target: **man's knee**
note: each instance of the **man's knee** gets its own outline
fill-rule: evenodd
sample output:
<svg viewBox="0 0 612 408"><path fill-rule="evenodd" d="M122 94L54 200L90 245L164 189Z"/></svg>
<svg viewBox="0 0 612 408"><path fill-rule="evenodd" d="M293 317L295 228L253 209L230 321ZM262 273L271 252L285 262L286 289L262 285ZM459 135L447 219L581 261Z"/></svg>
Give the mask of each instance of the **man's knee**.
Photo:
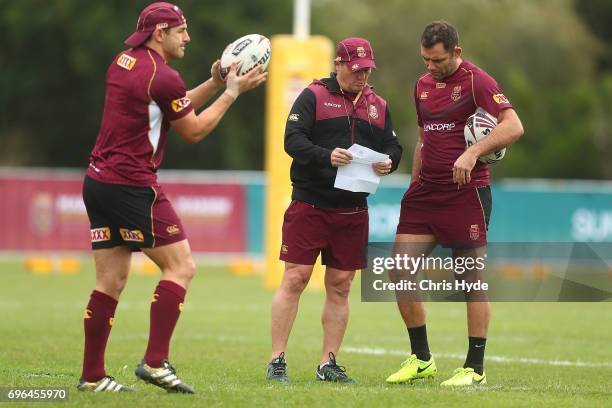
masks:
<svg viewBox="0 0 612 408"><path fill-rule="evenodd" d="M326 272L326 279L325 284L326 290L328 297L331 297L344 300L348 298L350 291L352 281L355 273L336 272L330 271L328 275Z"/></svg>
<svg viewBox="0 0 612 408"><path fill-rule="evenodd" d="M334 298L347 299L349 295L350 291L351 283L350 279L343 282L331 284L327 284L326 287L327 294L333 296Z"/></svg>
<svg viewBox="0 0 612 408"><path fill-rule="evenodd" d="M194 259L190 256L183 261L179 263L176 269L176 275L183 280L188 282L192 280L195 274L196 268Z"/></svg>
<svg viewBox="0 0 612 408"><path fill-rule="evenodd" d="M114 298L118 299L122 292L125 287L127 280L127 274L123 274L118 276L111 276L107 275L102 277L99 276L96 283L96 289L101 291L106 294Z"/></svg>
<svg viewBox="0 0 612 408"><path fill-rule="evenodd" d="M305 268L288 268L285 272L284 278L282 282L282 286L284 290L292 294L301 294L306 287L309 281L310 275L303 269Z"/></svg>

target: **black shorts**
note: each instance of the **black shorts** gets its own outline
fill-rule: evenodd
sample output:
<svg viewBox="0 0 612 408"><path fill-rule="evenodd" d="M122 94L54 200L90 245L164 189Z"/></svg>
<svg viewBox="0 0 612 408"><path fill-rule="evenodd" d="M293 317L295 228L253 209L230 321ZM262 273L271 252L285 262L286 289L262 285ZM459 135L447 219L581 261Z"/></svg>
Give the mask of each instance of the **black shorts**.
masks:
<svg viewBox="0 0 612 408"><path fill-rule="evenodd" d="M110 248L124 244L134 250L141 248L151 248L169 244L186 239L181 222L160 186L141 187L104 183L85 176L83 187L83 197L90 223L92 249Z"/></svg>

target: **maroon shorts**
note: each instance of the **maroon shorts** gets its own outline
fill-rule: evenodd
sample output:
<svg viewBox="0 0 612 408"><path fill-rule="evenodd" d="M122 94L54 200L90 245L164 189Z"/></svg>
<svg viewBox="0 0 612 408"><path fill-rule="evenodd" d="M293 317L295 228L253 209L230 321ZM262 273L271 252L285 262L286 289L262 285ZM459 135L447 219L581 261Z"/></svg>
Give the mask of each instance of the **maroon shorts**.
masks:
<svg viewBox="0 0 612 408"><path fill-rule="evenodd" d="M135 250L142 248L151 248L166 245L186 239L181 222L160 186L140 187L103 183L86 176L83 187L83 197L90 222L92 249L110 248L121 245L125 245Z"/></svg>
<svg viewBox="0 0 612 408"><path fill-rule="evenodd" d="M487 243L487 229L492 207L491 191L489 186L476 187L447 191L433 189L419 182L415 182L410 185L402 200L400 218L396 234L433 235L441 245L452 248L471 247L483 245Z"/></svg>
<svg viewBox="0 0 612 408"><path fill-rule="evenodd" d="M364 268L366 264L368 233L368 208L319 208L301 201L293 201L285 212L282 230L282 242L280 254L280 259L287 262L305 265L314 265L320 252L322 253L322 263L330 267L342 270L350 271Z"/></svg>

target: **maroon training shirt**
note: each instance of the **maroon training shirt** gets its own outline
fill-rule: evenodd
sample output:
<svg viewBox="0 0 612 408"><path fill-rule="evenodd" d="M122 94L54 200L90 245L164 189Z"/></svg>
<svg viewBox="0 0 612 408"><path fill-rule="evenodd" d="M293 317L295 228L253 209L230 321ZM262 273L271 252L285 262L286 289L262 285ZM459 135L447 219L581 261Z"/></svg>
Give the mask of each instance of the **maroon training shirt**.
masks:
<svg viewBox="0 0 612 408"><path fill-rule="evenodd" d="M156 183L156 172L162 161L170 121L180 119L193 110L190 99L186 97L185 85L179 74L169 66L159 54L144 46L120 52L109 67L106 76L106 93L103 117L95 145L90 157L90 162L87 175L101 182L139 186L150 186Z"/></svg>
<svg viewBox="0 0 612 408"><path fill-rule="evenodd" d="M464 60L454 74L442 80L436 80L428 73L420 77L415 84L414 93L418 124L424 131L424 141L421 151L421 160L420 181L439 189L458 188L453 182L452 170L455 161L465 150L464 128L468 117L476 111L477 107L481 107L496 118L502 109L512 108L511 104L503 94L495 80L484 71L471 63ZM487 164L478 161L471 173L471 182L461 188L466 188L489 184L489 173Z"/></svg>

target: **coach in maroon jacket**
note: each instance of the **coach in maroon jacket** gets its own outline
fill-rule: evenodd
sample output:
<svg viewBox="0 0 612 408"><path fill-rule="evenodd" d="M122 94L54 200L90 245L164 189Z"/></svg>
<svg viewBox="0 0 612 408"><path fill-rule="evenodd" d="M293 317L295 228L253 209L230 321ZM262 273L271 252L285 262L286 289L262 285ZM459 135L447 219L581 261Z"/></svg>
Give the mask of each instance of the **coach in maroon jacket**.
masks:
<svg viewBox="0 0 612 408"><path fill-rule="evenodd" d="M107 392L132 391L106 374L104 363L105 348L113 323L115 311L130 268L132 251L141 250L160 267L162 275L151 301L149 342L143 360L137 367L136 375L143 380L172 392L193 393L193 389L180 380L168 359L170 339L182 309L186 291L195 271L195 266L182 224L157 181L157 170L161 164L170 126L189 143L195 143L206 137L217 125L239 94L255 87L265 81L266 74L257 69L239 78L233 66L225 84L219 75L219 60L211 68L212 77L192 90L186 91L182 77L167 63L184 56L186 46L190 40L184 15L178 7L170 3L158 2L148 6L140 13L136 30L125 42L130 48L118 53L107 70L104 113L83 186L83 196L91 226L91 240L96 270L96 283L84 315L85 344L82 376L77 387L81 391ZM224 87L225 91L202 113L194 112Z"/></svg>
<svg viewBox="0 0 612 408"><path fill-rule="evenodd" d="M420 136L415 150L412 171L412 182L403 198L395 245L396 252L415 258L429 255L437 244L452 248L454 259L483 260L487 242L487 229L492 205L488 165L477 160L482 156L510 145L523 134L522 124L508 99L504 95L495 80L483 70L462 58L456 29L446 21L436 21L426 27L421 38L421 55L428 71L415 82L414 95ZM484 368L484 353L490 315L490 308L486 291L466 292L469 347L465 363L442 386L462 386L487 383ZM418 298L398 300L399 310L408 330L412 351L410 356L398 371L387 378L388 383L399 383L436 375L437 369L428 345L423 304ZM488 137L466 149L464 129L467 120L478 108L482 108L497 119L498 124ZM480 281L481 272L477 267L465 272L455 267L455 278L459 281ZM406 277L406 272L393 271L394 280Z"/></svg>
<svg viewBox="0 0 612 408"><path fill-rule="evenodd" d="M335 71L331 77L315 81L302 92L295 102L288 117L285 134L285 149L292 158L291 177L293 188L292 201L285 214L280 259L285 261L285 273L272 304L272 360L268 367L267 379L288 381L284 354L291 328L297 312L299 297L309 281L315 262L320 252L326 269L325 276L326 298L322 318L324 337L321 359L316 371L317 378L324 381L353 382L335 361L347 324L349 311L348 296L355 270L365 267L368 229L367 193L352 192L335 188L334 183L338 167L348 164L352 158L347 148L356 143L389 155L390 159L373 165L373 170L380 176L388 175L397 168L402 152L393 129L390 113L386 101L376 94L368 82L372 69L376 67L373 51L368 41L360 38L346 38L338 44Z"/></svg>

